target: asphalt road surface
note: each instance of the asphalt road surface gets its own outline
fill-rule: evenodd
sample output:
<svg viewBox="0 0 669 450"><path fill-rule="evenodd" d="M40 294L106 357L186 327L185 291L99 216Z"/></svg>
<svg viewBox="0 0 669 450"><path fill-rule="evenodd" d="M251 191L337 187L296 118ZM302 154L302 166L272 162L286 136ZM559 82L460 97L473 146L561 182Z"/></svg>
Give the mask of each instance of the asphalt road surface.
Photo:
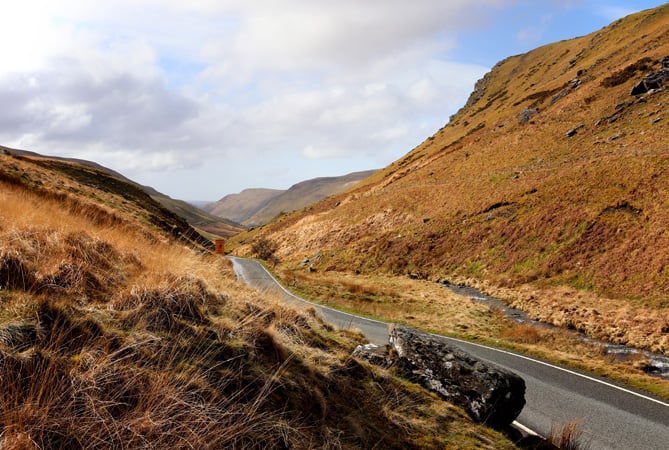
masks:
<svg viewBox="0 0 669 450"><path fill-rule="evenodd" d="M669 402L624 385L505 350L498 349L447 337L441 337L445 341L455 345L481 359L516 372L526 381L526 405L515 423L520 428L545 436L550 435L551 428L577 419L583 431L583 440L589 442L589 449L661 450L669 449ZM385 346L388 336L388 324L378 321L360 317L308 302L295 296L283 288L261 264L254 260L230 257L238 278L250 286L279 296L285 301L299 307L314 307L323 319L340 328L354 328L360 330L370 342Z"/></svg>

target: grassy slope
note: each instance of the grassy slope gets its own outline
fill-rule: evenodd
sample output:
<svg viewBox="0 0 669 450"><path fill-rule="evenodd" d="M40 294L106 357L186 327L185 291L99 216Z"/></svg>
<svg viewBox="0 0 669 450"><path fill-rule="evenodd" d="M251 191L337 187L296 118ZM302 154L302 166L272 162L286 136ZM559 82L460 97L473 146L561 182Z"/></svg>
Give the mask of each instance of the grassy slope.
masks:
<svg viewBox="0 0 669 450"><path fill-rule="evenodd" d="M143 189L155 200L171 211L183 218L192 226L214 236L223 237L230 237L245 230L247 228L233 221L218 217L213 215L182 200L174 199L151 188L144 187Z"/></svg>
<svg viewBox="0 0 669 450"><path fill-rule="evenodd" d="M639 99L629 96L630 90L648 71L659 68L658 60L669 54L669 5L623 19L594 34L553 44L501 61L477 86L468 103L443 129L361 186L264 228L260 233L280 243L279 256L293 262L322 251L317 269L395 274L435 280L447 279L481 285L529 311L535 317L586 331L592 335L669 353L669 334L665 333L669 293L669 174L668 131L669 87ZM521 113L530 108L539 112L522 125ZM241 234L238 241L248 241L253 235ZM581 82L576 89L569 84L575 77ZM576 134L568 139L565 134L578 126Z"/></svg>
<svg viewBox="0 0 669 450"><path fill-rule="evenodd" d="M96 181L92 179L98 176L105 180L110 180L112 185L121 186L127 191L132 191L136 197L134 188L139 188L168 210L187 221L191 225L198 228L204 234L208 233L214 237L230 237L246 229L234 222L213 216L198 208L183 201L174 199L147 186L142 186L134 182L117 172L91 161L51 156L46 157L37 153L23 150L11 149L0 145L0 151L9 154L25 157L39 158L45 163L50 160L54 167L68 168L68 163L73 163L80 169L89 169L88 171L80 170L79 178L89 172L87 183L92 184ZM125 187L126 183L135 187ZM114 179L121 182L114 184ZM146 200L140 196L141 201Z"/></svg>
<svg viewBox="0 0 669 450"><path fill-rule="evenodd" d="M513 444L494 431L472 423L460 410L444 403L422 389L351 359L350 352L361 339L357 334L336 331L317 320L311 312L295 312L236 282L228 261L204 251L194 240L185 245L174 238L184 236L149 198L72 162L63 165L37 158L19 158L1 154L0 159L0 427L0 448L442 448L513 448Z"/></svg>

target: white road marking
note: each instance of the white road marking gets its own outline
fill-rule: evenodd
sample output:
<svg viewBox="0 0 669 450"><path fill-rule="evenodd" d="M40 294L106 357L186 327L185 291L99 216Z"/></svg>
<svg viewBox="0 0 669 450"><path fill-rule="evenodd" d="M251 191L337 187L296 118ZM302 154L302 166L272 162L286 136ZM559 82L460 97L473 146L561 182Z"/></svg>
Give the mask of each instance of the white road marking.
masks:
<svg viewBox="0 0 669 450"><path fill-rule="evenodd" d="M540 438L545 439L545 438L533 430L528 427L524 425L523 425L517 421L514 421L510 424L515 427L529 435L540 437Z"/></svg>
<svg viewBox="0 0 669 450"><path fill-rule="evenodd" d="M437 336L463 343L468 344L495 351L520 358L540 364L577 376L596 382L621 391L625 392L669 408L669 404L656 399L607 382L584 374L580 373L555 365L529 357L504 350L475 343L460 339L434 334L432 335Z"/></svg>
<svg viewBox="0 0 669 450"><path fill-rule="evenodd" d="M504 350L456 338L430 333L432 335L475 346L495 351L520 358L562 371L618 390L658 404L669 408L669 404L659 400L607 382L584 374L580 373L555 365L529 357ZM300 298L293 294L281 285L267 269L261 263L260 265L263 269L281 289L289 295L300 300L313 304L316 306L326 308L350 316L370 321L375 323L388 325L388 323L372 319L365 318L331 308L316 304Z"/></svg>
<svg viewBox="0 0 669 450"><path fill-rule="evenodd" d="M262 264L258 263L262 268L271 278L285 293L298 300L308 303L317 307L327 309L334 312L352 317L356 319L360 319L371 322L383 325L387 325L389 323L365 317L360 316L343 311L330 307L314 303L310 301L297 296L288 290L280 283L276 279Z"/></svg>

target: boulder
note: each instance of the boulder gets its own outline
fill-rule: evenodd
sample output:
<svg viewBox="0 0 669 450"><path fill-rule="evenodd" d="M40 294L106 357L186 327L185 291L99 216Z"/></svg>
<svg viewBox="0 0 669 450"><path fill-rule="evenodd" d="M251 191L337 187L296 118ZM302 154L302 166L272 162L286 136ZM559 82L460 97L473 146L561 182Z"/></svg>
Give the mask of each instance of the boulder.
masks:
<svg viewBox="0 0 669 450"><path fill-rule="evenodd" d="M665 83L669 81L669 69L664 68L659 71L654 73L647 76L643 79L634 87L630 93L630 95L640 95L649 92L649 91L659 89Z"/></svg>
<svg viewBox="0 0 669 450"><path fill-rule="evenodd" d="M509 371L480 360L449 343L445 339L404 326L395 325L389 333L390 350L385 356L378 347L368 348L358 347L354 354L372 363L387 367L392 366L398 370L400 375L435 392L445 400L461 407L466 410L473 420L498 428L506 427L517 418L525 404L525 383L521 377Z"/></svg>
<svg viewBox="0 0 669 450"><path fill-rule="evenodd" d="M535 116L539 111L536 109L523 109L519 114L520 122L521 126L529 122L531 118Z"/></svg>
<svg viewBox="0 0 669 450"><path fill-rule="evenodd" d="M663 84L669 82L669 55L660 60L662 68L656 72L650 74L645 77L636 85L631 89L630 95L634 96L644 94L652 90L655 90L661 88Z"/></svg>
<svg viewBox="0 0 669 450"><path fill-rule="evenodd" d="M366 361L372 364L386 368L391 367L394 363L389 351L389 346L381 346L372 343L364 345L358 345L354 351L353 356Z"/></svg>

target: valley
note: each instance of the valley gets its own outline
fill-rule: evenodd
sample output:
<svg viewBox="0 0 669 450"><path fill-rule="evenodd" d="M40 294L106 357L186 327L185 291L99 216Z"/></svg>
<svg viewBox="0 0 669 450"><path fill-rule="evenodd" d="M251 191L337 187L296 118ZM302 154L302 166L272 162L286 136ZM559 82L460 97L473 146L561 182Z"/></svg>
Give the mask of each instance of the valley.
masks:
<svg viewBox="0 0 669 450"><path fill-rule="evenodd" d="M669 433L669 130L669 3L624 17L599 30L503 59L478 81L464 106L423 142L382 169L307 180L285 190L250 188L198 208L134 181L95 162L0 146L0 439L0 448L227 448L428 449L661 448ZM227 142L214 131L215 143L202 147L232 161L236 146L251 142L247 156L265 155L269 165L272 141L250 135L230 139L231 150L217 150ZM205 163L162 150L141 160L158 169L173 158L182 171ZM172 100L188 125L201 115L193 102ZM213 172L214 184L236 175L227 167ZM411 361L401 339L425 351ZM238 118L207 118L248 131ZM268 123L268 130L289 130L286 111L280 111L282 126ZM372 143L381 136L397 136L387 130L366 130ZM356 154L353 141L345 151L329 145L326 153ZM319 115L320 126L350 111ZM302 156L316 160L319 149L306 145ZM226 255L215 254L213 241L224 239ZM192 129L186 127L177 141L190 142ZM383 87L367 85L365 95L377 95ZM349 123L360 122L364 110L355 109ZM432 357L439 362L440 379L428 364ZM416 101L429 89L411 89ZM252 110L268 121L270 114L259 108ZM285 75L297 86L307 81ZM129 155L115 148L115 160ZM498 385L509 392L496 397ZM371 354L360 353L371 342Z"/></svg>
<svg viewBox="0 0 669 450"><path fill-rule="evenodd" d="M358 362L350 353L365 337L351 330L337 330L308 311L297 311L281 304L274 296L249 289L236 280L229 261L212 253L212 245L185 222L133 184L81 163L4 152L0 156L0 379L0 447L9 449L46 448L295 448L325 447L368 448L380 445L386 448L519 448L507 435L470 419L464 411L439 399L436 395L387 371Z"/></svg>
<svg viewBox="0 0 669 450"><path fill-rule="evenodd" d="M596 339L669 355L669 262L667 224L669 220L669 153L666 148L668 99L666 86L632 96L632 90L650 73L665 73L669 9L667 5L624 18L590 35L555 43L501 61L478 83L465 106L445 126L406 155L350 191L335 196L257 230L239 234L231 241L235 254L251 254L251 242L262 238L275 242L286 285L296 279L298 288L312 296L392 320L405 321L430 329L448 326L449 332L468 333L469 325L460 330L437 319L443 310L422 300L419 307L395 296L396 288L385 296L382 282L389 279L408 284L418 279L435 284L448 283L473 287L527 313L529 318L579 332ZM540 341L544 331L526 331Z"/></svg>

